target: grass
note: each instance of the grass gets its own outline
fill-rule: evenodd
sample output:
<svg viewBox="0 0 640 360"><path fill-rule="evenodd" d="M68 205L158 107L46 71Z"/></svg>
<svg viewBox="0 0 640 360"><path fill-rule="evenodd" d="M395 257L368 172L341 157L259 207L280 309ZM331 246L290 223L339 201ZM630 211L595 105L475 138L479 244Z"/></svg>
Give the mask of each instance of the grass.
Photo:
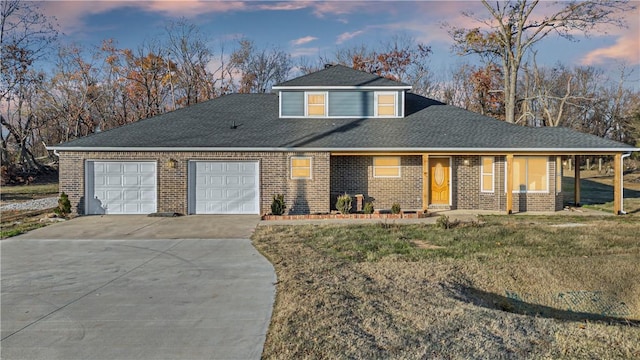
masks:
<svg viewBox="0 0 640 360"><path fill-rule="evenodd" d="M38 221L26 221L28 222L10 224L6 225L4 223L0 229L0 239L4 239L22 234L35 229L46 226L48 223L41 223Z"/></svg>
<svg viewBox="0 0 640 360"><path fill-rule="evenodd" d="M614 207L613 200L613 176L601 176L595 171L582 171L581 180L581 204L588 208L608 212L612 212ZM630 215L640 216L640 171L625 174L624 179L624 200L623 209ZM564 201L571 203L574 201L573 196L575 187L575 183L572 173L568 176L563 177L563 190L567 196Z"/></svg>
<svg viewBox="0 0 640 360"><path fill-rule="evenodd" d="M640 266L640 244L637 240L640 223L627 218L492 216L482 218L482 224L462 224L451 229L440 229L432 225L280 226L260 226L253 235L254 245L273 262L278 276L276 303L263 355L267 358L634 358L640 357Z"/></svg>
<svg viewBox="0 0 640 360"><path fill-rule="evenodd" d="M35 211L28 210L24 211L2 211L0 214L0 239L16 236L37 228L45 226L50 223L40 223L41 214L45 211ZM1 204L26 201L36 199L54 196L58 196L58 183L48 183L46 184L32 184L28 185L2 186L0 196L2 201Z"/></svg>
<svg viewBox="0 0 640 360"><path fill-rule="evenodd" d="M0 194L2 201L16 201L36 199L44 197L57 196L58 194L58 183L49 183L47 184L21 185L13 186L2 186Z"/></svg>

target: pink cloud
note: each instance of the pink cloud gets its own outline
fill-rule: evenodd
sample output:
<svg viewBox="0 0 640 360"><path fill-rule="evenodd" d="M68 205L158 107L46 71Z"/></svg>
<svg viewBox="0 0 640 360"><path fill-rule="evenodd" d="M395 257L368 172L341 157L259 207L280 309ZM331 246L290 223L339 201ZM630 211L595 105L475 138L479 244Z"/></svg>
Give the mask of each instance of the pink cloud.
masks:
<svg viewBox="0 0 640 360"><path fill-rule="evenodd" d="M341 34L337 37L336 44L341 44L360 35L364 34L366 32L363 30L357 30L359 31L351 32L346 32Z"/></svg>
<svg viewBox="0 0 640 360"><path fill-rule="evenodd" d="M294 46L298 46L303 45L318 39L317 37L310 36L307 36L297 39L291 41L291 44Z"/></svg>
<svg viewBox="0 0 640 360"><path fill-rule="evenodd" d="M291 51L290 53L293 58L301 57L306 56L317 56L320 50L319 48L315 47L303 47L301 48L297 48Z"/></svg>
<svg viewBox="0 0 640 360"><path fill-rule="evenodd" d="M281 11L292 11L304 9L310 6L308 2L278 2L274 3L263 4L258 7L262 10Z"/></svg>
<svg viewBox="0 0 640 360"><path fill-rule="evenodd" d="M609 60L620 60L628 63L631 65L640 65L640 9L636 9L628 13L625 17L629 28L610 27L607 31L609 34L617 37L615 43L609 46L602 47L591 51L584 56L580 62L584 65L590 65L601 64Z"/></svg>
<svg viewBox="0 0 640 360"><path fill-rule="evenodd" d="M45 1L40 4L45 14L56 18L63 32L69 33L82 31L86 25L84 19L85 17L110 11L116 9L130 7L141 9L145 11L164 14L164 15L176 18L183 17L193 17L209 13L220 13L234 11L246 11L249 7L248 3L241 1L209 1L199 0L177 1L154 0L140 1L128 0L126 1Z"/></svg>

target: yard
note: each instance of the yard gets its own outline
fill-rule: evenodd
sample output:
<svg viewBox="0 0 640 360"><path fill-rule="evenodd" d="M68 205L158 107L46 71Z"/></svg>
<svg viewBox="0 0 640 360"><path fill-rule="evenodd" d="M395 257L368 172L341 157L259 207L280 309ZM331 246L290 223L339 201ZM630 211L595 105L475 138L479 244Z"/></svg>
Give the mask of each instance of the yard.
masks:
<svg viewBox="0 0 640 360"><path fill-rule="evenodd" d="M459 224L448 229L434 225L407 225L381 224L345 226L260 226L253 236L255 246L273 262L278 276L276 303L263 355L267 358L596 358L640 358L640 242L638 236L640 225L637 216L617 217L577 217L565 215L552 217L530 216L488 216L475 223Z"/></svg>
<svg viewBox="0 0 640 360"><path fill-rule="evenodd" d="M2 210L0 213L0 239L15 236L34 229L47 225L47 223L39 222L44 214L53 212L51 208L47 209L35 210L30 209L26 210ZM2 186L0 197L0 206L15 203L21 203L32 200L58 196L58 182L48 182L43 184L18 185L10 186Z"/></svg>

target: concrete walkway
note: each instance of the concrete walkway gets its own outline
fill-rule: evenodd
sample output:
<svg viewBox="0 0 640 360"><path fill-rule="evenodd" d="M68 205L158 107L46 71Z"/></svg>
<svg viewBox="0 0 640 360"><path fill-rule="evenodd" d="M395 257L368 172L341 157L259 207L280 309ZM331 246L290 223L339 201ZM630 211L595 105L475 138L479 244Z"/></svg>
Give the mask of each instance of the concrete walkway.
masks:
<svg viewBox="0 0 640 360"><path fill-rule="evenodd" d="M272 266L252 245L248 237L258 222L258 217L221 218L209 217L155 218L119 216L91 216L49 226L27 235L0 241L2 289L0 359L260 359L273 307L276 277ZM105 238L111 239L97 240L87 235Z"/></svg>

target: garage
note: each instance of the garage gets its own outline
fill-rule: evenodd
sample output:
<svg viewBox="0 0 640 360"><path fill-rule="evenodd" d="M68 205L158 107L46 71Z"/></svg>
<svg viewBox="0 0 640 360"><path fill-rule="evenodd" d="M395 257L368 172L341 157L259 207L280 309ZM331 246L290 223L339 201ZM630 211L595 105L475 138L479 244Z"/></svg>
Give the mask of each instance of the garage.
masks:
<svg viewBox="0 0 640 360"><path fill-rule="evenodd" d="M87 189L85 203L86 214L147 214L156 212L157 206L157 174L156 163L152 161L87 161L86 165L87 169Z"/></svg>
<svg viewBox="0 0 640 360"><path fill-rule="evenodd" d="M259 201L259 166L257 161L191 161L189 165L189 214L259 214L260 210Z"/></svg>

